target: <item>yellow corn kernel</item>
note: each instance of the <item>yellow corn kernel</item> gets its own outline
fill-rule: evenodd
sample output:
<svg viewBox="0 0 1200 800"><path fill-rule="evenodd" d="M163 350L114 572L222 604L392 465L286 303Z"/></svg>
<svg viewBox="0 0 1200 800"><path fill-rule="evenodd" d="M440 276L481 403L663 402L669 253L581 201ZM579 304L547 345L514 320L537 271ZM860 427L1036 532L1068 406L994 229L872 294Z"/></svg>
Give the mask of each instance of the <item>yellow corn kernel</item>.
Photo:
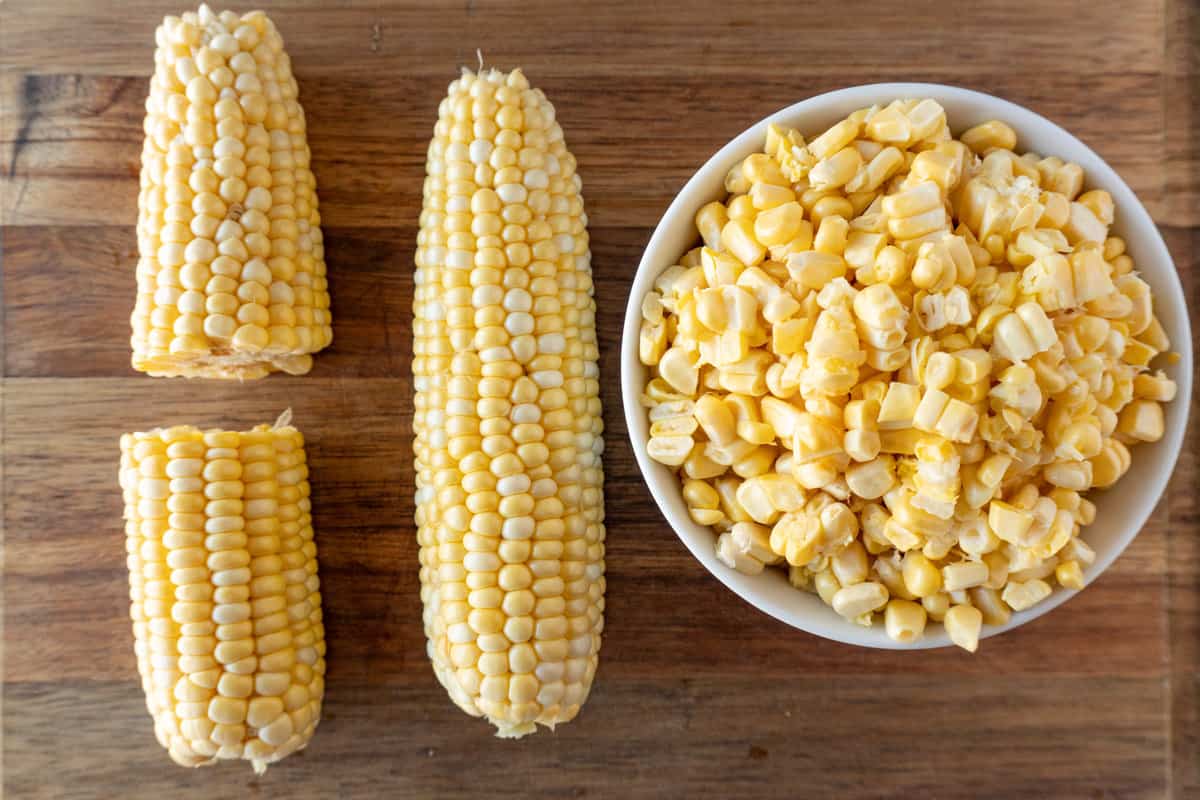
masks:
<svg viewBox="0 0 1200 800"><path fill-rule="evenodd" d="M727 566L743 574L752 575L760 574L764 568L764 563L742 548L731 532L725 532L720 535L716 541L715 552L717 559Z"/></svg>
<svg viewBox="0 0 1200 800"><path fill-rule="evenodd" d="M949 593L939 592L920 599L921 605L926 611L929 618L935 622L943 622L951 604Z"/></svg>
<svg viewBox="0 0 1200 800"><path fill-rule="evenodd" d="M906 455L910 456L914 454L917 442L925 436L922 432L914 428L909 428L890 430L880 429L881 454Z"/></svg>
<svg viewBox="0 0 1200 800"><path fill-rule="evenodd" d="M861 542L855 541L834 555L830 560L830 567L840 586L848 586L865 581L869 574L869 566L867 553Z"/></svg>
<svg viewBox="0 0 1200 800"><path fill-rule="evenodd" d="M652 407L648 415L651 425L650 430L651 436L676 435L691 436L698 426L693 413L694 405L689 399L663 401Z"/></svg>
<svg viewBox="0 0 1200 800"><path fill-rule="evenodd" d="M1050 595L1051 589L1047 583L1038 579L1033 579L1025 582L1015 581L1009 581L1002 592L1001 597L1006 604L1015 611L1023 611L1040 602Z"/></svg>
<svg viewBox="0 0 1200 800"><path fill-rule="evenodd" d="M722 203L715 201L707 204L698 211L695 218L695 224L703 239L705 245L713 250L718 251L722 250L721 236L724 226L728 223L729 219L726 208Z"/></svg>
<svg viewBox="0 0 1200 800"><path fill-rule="evenodd" d="M704 454L704 445L697 444L693 441L688 441L693 449L684 457L682 473L686 478L705 480L719 477L727 471L728 466L719 464L713 461Z"/></svg>
<svg viewBox="0 0 1200 800"><path fill-rule="evenodd" d="M874 192L904 166L904 157L902 152L895 147L885 147L872 157L868 163L860 167L855 176L846 184L845 189L851 192Z"/></svg>
<svg viewBox="0 0 1200 800"><path fill-rule="evenodd" d="M845 432L843 447L847 455L856 462L869 462L876 458L880 452L881 442L879 434L876 430L854 429Z"/></svg>
<svg viewBox="0 0 1200 800"><path fill-rule="evenodd" d="M726 191L731 194L743 194L749 191L751 186L750 181L745 175L743 171L743 162L739 162L732 167L726 174L723 185Z"/></svg>
<svg viewBox="0 0 1200 800"><path fill-rule="evenodd" d="M987 587L980 586L967 590L971 602L982 614L983 622L990 625L1002 625L1007 623L1011 616L1011 610L1003 600L997 590Z"/></svg>
<svg viewBox="0 0 1200 800"><path fill-rule="evenodd" d="M883 608L888 601L889 595L888 590L880 583L873 581L867 581L838 589L832 598L830 604L837 613L847 619L855 620Z"/></svg>
<svg viewBox="0 0 1200 800"><path fill-rule="evenodd" d="M1100 453L1091 460L1093 471L1093 486L1097 488L1105 488L1112 485L1128 470L1131 463L1131 456L1124 444L1114 439L1106 439Z"/></svg>
<svg viewBox="0 0 1200 800"><path fill-rule="evenodd" d="M896 286L900 285L909 277L909 256L901 249L892 245L887 245L880 250L875 262L872 272L876 282Z"/></svg>
<svg viewBox="0 0 1200 800"><path fill-rule="evenodd" d="M754 237L754 223L744 219L731 219L723 228L721 234L721 241L726 251L732 255L746 266L752 266L761 262L766 254L766 248Z"/></svg>
<svg viewBox="0 0 1200 800"><path fill-rule="evenodd" d="M728 216L730 220L752 221L757 214L757 210L754 206L752 199L748 194L743 194L735 197L731 198L726 207Z"/></svg>
<svg viewBox="0 0 1200 800"><path fill-rule="evenodd" d="M658 371L662 378L674 389L681 394L691 396L695 394L698 388L699 372L695 354L688 352L680 347L671 347L663 354L658 363Z"/></svg>
<svg viewBox="0 0 1200 800"><path fill-rule="evenodd" d="M788 186L789 182L780 169L776 161L766 154L757 153L747 157L742 163L742 171L744 175L752 184L761 183L773 184L781 186Z"/></svg>
<svg viewBox="0 0 1200 800"><path fill-rule="evenodd" d="M804 224L802 207L796 201L788 201L765 210L755 218L753 230L754 239L766 247L776 247L791 241L801 233Z"/></svg>
<svg viewBox="0 0 1200 800"><path fill-rule="evenodd" d="M818 572L812 576L812 585L819 597L828 605L832 605L834 597L841 588L840 584L831 570L826 569Z"/></svg>
<svg viewBox="0 0 1200 800"><path fill-rule="evenodd" d="M957 364L954 354L939 351L931 354L926 364L921 377L923 383L932 390L943 390L956 380Z"/></svg>
<svg viewBox="0 0 1200 800"><path fill-rule="evenodd" d="M1090 207L1078 202L1073 202L1070 206L1067 221L1062 230L1071 244L1075 245L1085 242L1092 242L1102 245L1108 236L1108 226L1093 211Z"/></svg>
<svg viewBox="0 0 1200 800"><path fill-rule="evenodd" d="M679 435L666 435L664 436L652 436L647 445L647 454L656 461L665 465L674 467L682 465L692 451L694 441L691 436Z"/></svg>
<svg viewBox="0 0 1200 800"><path fill-rule="evenodd" d="M1023 541L1033 524L1033 515L1017 506L998 500L992 500L989 505L988 518L989 527L998 537L1007 542L1016 543Z"/></svg>
<svg viewBox="0 0 1200 800"><path fill-rule="evenodd" d="M804 411L795 421L793 431L793 451L796 464L802 465L842 453L842 432L836 424L829 420Z"/></svg>
<svg viewBox="0 0 1200 800"><path fill-rule="evenodd" d="M898 556L890 556L886 557L877 557L873 564L872 569L879 581L887 590L890 596L908 600L916 599L907 589L904 584L900 567L900 562ZM891 543L884 539L885 549L892 549ZM888 525L884 524L882 528L886 531Z"/></svg>
<svg viewBox="0 0 1200 800"><path fill-rule="evenodd" d="M715 509L719 508L720 499L715 489L705 481L695 480L687 480L683 487L683 497L690 507L704 509Z"/></svg>
<svg viewBox="0 0 1200 800"><path fill-rule="evenodd" d="M795 201L796 197L794 191L788 187L767 183L756 183L752 186L749 196L754 207L760 211L771 209L786 203Z"/></svg>
<svg viewBox="0 0 1200 800"><path fill-rule="evenodd" d="M877 423L880 431L889 431L913 427L913 420L921 399L920 388L915 385L892 381L888 386L887 392L881 404Z"/></svg>
<svg viewBox="0 0 1200 800"><path fill-rule="evenodd" d="M1139 374L1134 378L1133 389L1136 397L1155 402L1169 402L1175 398L1177 391L1177 387L1174 381L1168 378L1161 370L1153 374L1147 373Z"/></svg>
<svg viewBox="0 0 1200 800"><path fill-rule="evenodd" d="M927 614L925 609L921 604L908 600L895 598L888 601L885 611L885 629L888 635L892 640L903 643L910 643L920 639L926 626Z"/></svg>
<svg viewBox="0 0 1200 800"><path fill-rule="evenodd" d="M831 216L839 216L850 220L854 215L854 208L850 201L844 198L832 195L827 195L819 199L812 205L809 215L814 226L819 226L822 220Z"/></svg>
<svg viewBox="0 0 1200 800"><path fill-rule="evenodd" d="M932 181L948 191L954 188L960 178L962 163L961 159L952 153L941 149L933 149L918 153L910 165L908 180L914 183L925 181Z"/></svg>
<svg viewBox="0 0 1200 800"><path fill-rule="evenodd" d="M839 216L827 216L821 220L820 226L814 239L814 249L820 252L839 255L843 254L847 246L848 224L844 218Z"/></svg>
<svg viewBox="0 0 1200 800"><path fill-rule="evenodd" d="M1092 486L1093 472L1092 464L1087 461L1067 461L1048 464L1043 470L1043 474L1047 482L1054 486L1077 491L1084 491Z"/></svg>
<svg viewBox="0 0 1200 800"><path fill-rule="evenodd" d="M835 254L813 251L796 252L788 256L787 269L793 280L806 289L820 289L836 278L846 275L847 265L843 258Z"/></svg>
<svg viewBox="0 0 1200 800"><path fill-rule="evenodd" d="M1072 560L1068 560L1058 564L1055 569L1055 578L1059 585L1068 589L1079 590L1085 587L1084 580L1081 567L1078 561Z"/></svg>
<svg viewBox="0 0 1200 800"><path fill-rule="evenodd" d="M893 220L900 220L919 216L932 211L942 211L942 189L934 181L926 181L907 188L901 192L884 197L882 203L883 213Z"/></svg>
<svg viewBox="0 0 1200 800"><path fill-rule="evenodd" d="M905 587L916 597L923 598L936 594L942 589L942 574L924 554L917 552L909 552L904 556L901 569Z"/></svg>
<svg viewBox="0 0 1200 800"><path fill-rule="evenodd" d="M981 586L987 581L989 572L986 564L978 561L967 561L959 563L947 565L941 568L942 585L946 591L950 592L968 589L972 587Z"/></svg>
<svg viewBox="0 0 1200 800"><path fill-rule="evenodd" d="M930 386L925 391L912 416L912 427L928 432L933 432L938 420L947 406L951 398L943 392Z"/></svg>
<svg viewBox="0 0 1200 800"><path fill-rule="evenodd" d="M1164 417L1162 407L1159 403L1149 400L1135 400L1128 405L1120 412L1117 428L1117 432L1125 435L1136 441L1149 442L1157 441L1162 438L1165 428Z"/></svg>
<svg viewBox="0 0 1200 800"><path fill-rule="evenodd" d="M807 148L819 159L826 159L851 144L861 131L861 123L846 119L836 124L810 142Z"/></svg>
<svg viewBox="0 0 1200 800"><path fill-rule="evenodd" d="M1013 150L1016 144L1016 132L1004 122L993 120L973 127L964 132L959 139L974 152L981 155L992 149Z"/></svg>
<svg viewBox="0 0 1200 800"><path fill-rule="evenodd" d="M894 104L874 113L866 123L865 129L866 135L875 141L883 143L893 143L905 145L912 139L912 125L909 119L898 105Z"/></svg>
<svg viewBox="0 0 1200 800"><path fill-rule="evenodd" d="M845 471L845 478L849 488L854 494L865 499L871 500L880 498L894 487L896 483L894 468L894 459L887 455L881 455L871 460L850 465Z"/></svg>
<svg viewBox="0 0 1200 800"><path fill-rule="evenodd" d="M862 157L854 147L846 147L815 164L808 175L811 186L815 189L823 191L842 187L854 177L863 164Z"/></svg>
<svg viewBox="0 0 1200 800"><path fill-rule="evenodd" d="M639 359L644 365L653 366L657 364L665 351L667 343L667 330L665 324L656 324L643 320L639 333Z"/></svg>
<svg viewBox="0 0 1200 800"><path fill-rule="evenodd" d="M934 100L927 98L914 103L911 108L907 109L906 114L912 126L912 138L915 140L934 139L940 131L948 136L948 132L945 131L946 120L944 110L941 105Z"/></svg>
<svg viewBox="0 0 1200 800"><path fill-rule="evenodd" d="M933 426L933 431L950 440L964 444L971 442L978 424L979 416L977 411L973 407L958 399L950 398Z"/></svg>
<svg viewBox="0 0 1200 800"><path fill-rule="evenodd" d="M953 643L969 652L973 653L977 650L980 633L983 621L983 615L980 610L970 605L954 605L946 611L943 624L947 634Z"/></svg>

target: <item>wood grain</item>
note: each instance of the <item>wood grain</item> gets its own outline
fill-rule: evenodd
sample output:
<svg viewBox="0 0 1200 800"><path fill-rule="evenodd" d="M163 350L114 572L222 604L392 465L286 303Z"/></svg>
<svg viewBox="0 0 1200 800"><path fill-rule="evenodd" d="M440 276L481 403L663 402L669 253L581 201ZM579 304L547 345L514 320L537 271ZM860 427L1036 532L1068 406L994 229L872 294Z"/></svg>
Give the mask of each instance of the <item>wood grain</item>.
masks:
<svg viewBox="0 0 1200 800"><path fill-rule="evenodd" d="M628 445L617 386L620 321L639 253L670 198L704 159L753 120L806 96L853 83L914 78L972 86L1025 104L1075 132L1108 160L1136 190L1163 229L1193 309L1200 309L1200 152L1194 132L1200 71L1200 13L1194 3L1052 2L779 3L702 1L686 4L471 0L461 3L298 1L266 4L285 34L302 89L327 241L336 340L306 378L279 377L244 385L147 379L130 371L128 343L142 108L158 19L180 7L150 0L9 0L0 4L0 402L3 680L0 761L4 797L335 797L466 798L499 791L522 797L1200 798L1200 437L1194 425L1168 493L1134 544L1102 578L1062 609L984 645L979 652L870 652L806 636L764 616L730 594L691 557L654 509ZM478 48L497 66L521 64L554 101L585 183L597 290L605 409L609 592L601 666L592 698L576 722L520 742L501 742L449 704L424 657L412 512L410 337L413 252L425 147L445 85ZM190 772L173 766L155 742L134 670L116 469L119 433L176 422L249 426L290 406L309 443L330 659L325 718L309 749L257 779L241 764Z"/></svg>

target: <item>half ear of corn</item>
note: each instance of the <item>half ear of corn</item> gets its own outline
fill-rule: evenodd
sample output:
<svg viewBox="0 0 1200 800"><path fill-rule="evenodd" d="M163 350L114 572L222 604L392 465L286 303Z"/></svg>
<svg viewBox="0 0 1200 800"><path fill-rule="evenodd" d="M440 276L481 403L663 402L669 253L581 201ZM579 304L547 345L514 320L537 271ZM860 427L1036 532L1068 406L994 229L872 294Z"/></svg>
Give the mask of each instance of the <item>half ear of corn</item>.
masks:
<svg viewBox="0 0 1200 800"><path fill-rule="evenodd" d="M580 183L550 102L518 72L464 72L441 105L429 152L416 262L414 313L415 454L422 593L428 652L437 676L456 704L472 716L486 716L504 737L517 737L573 718L585 700L595 673L603 623L604 569L601 418L592 278Z"/></svg>
<svg viewBox="0 0 1200 800"><path fill-rule="evenodd" d="M260 426L242 433L182 426L122 436L120 481L124 495L131 605L138 668L158 739L180 765L201 766L223 759L249 759L257 772L307 745L320 718L324 686L325 646L303 437L284 416L276 427Z"/></svg>
<svg viewBox="0 0 1200 800"><path fill-rule="evenodd" d="M166 18L156 31L155 69L146 106L138 227L137 301L131 319L132 367L150 375L255 379L278 369L300 375L311 369L311 354L328 345L332 337L322 237L304 118L287 54L274 24L260 10L240 16L228 11L216 14L203 4L198 11Z"/></svg>

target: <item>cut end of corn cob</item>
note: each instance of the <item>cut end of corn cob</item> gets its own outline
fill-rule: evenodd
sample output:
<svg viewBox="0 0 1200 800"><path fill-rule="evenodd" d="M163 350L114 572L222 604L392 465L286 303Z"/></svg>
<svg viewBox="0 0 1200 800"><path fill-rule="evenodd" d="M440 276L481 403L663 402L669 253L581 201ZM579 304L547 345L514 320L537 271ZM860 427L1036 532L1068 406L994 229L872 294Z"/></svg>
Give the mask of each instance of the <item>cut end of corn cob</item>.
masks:
<svg viewBox="0 0 1200 800"><path fill-rule="evenodd" d="M124 435L121 439L121 469L132 619L138 668L158 740L178 764L195 767L226 759L248 759L257 772L307 745L319 720L324 688L325 646L303 437L285 414L275 426L236 432L182 426Z"/></svg>
<svg viewBox="0 0 1200 800"><path fill-rule="evenodd" d="M303 110L281 35L263 11L215 13L203 4L198 11L166 18L156 31L155 69L146 105L138 226L137 302L131 317L132 367L155 376L251 379L279 370L298 375L311 370L311 354L329 345L332 337L323 243Z"/></svg>
<svg viewBox="0 0 1200 800"><path fill-rule="evenodd" d="M434 671L454 702L470 715L487 717L501 737L517 737L573 719L587 696L597 667L604 608L603 446L592 277L580 182L550 102L517 71L464 72L441 105L429 152L417 252L414 309L414 358L417 512L425 627Z"/></svg>

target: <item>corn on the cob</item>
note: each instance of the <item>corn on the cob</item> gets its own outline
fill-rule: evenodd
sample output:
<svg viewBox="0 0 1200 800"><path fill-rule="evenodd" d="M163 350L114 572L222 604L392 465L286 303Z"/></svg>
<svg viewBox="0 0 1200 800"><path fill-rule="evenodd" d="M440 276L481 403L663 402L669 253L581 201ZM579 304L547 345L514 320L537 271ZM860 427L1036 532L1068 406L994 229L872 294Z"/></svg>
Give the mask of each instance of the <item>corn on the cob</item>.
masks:
<svg viewBox="0 0 1200 800"><path fill-rule="evenodd" d="M325 671L325 646L303 438L284 415L274 428L263 425L242 433L182 426L122 436L120 481L124 495L131 606L138 668L158 739L177 763L190 767L210 764L219 759L249 759L256 772L306 746L320 717Z"/></svg>
<svg viewBox="0 0 1200 800"><path fill-rule="evenodd" d="M565 146L553 106L519 72L464 72L441 104L429 152L416 260L414 315L415 452L422 595L429 656L437 676L455 703L472 716L486 716L504 737L517 737L574 718L587 695L595 672L603 622L604 554L602 447L595 314L586 223L574 159Z"/></svg>
<svg viewBox="0 0 1200 800"><path fill-rule="evenodd" d="M132 367L150 375L248 379L279 370L301 375L311 369L311 354L327 346L332 338L323 245L304 116L281 35L263 12L216 14L203 4L198 11L166 18L156 31L155 69L146 106L138 226L137 300L131 319Z"/></svg>

